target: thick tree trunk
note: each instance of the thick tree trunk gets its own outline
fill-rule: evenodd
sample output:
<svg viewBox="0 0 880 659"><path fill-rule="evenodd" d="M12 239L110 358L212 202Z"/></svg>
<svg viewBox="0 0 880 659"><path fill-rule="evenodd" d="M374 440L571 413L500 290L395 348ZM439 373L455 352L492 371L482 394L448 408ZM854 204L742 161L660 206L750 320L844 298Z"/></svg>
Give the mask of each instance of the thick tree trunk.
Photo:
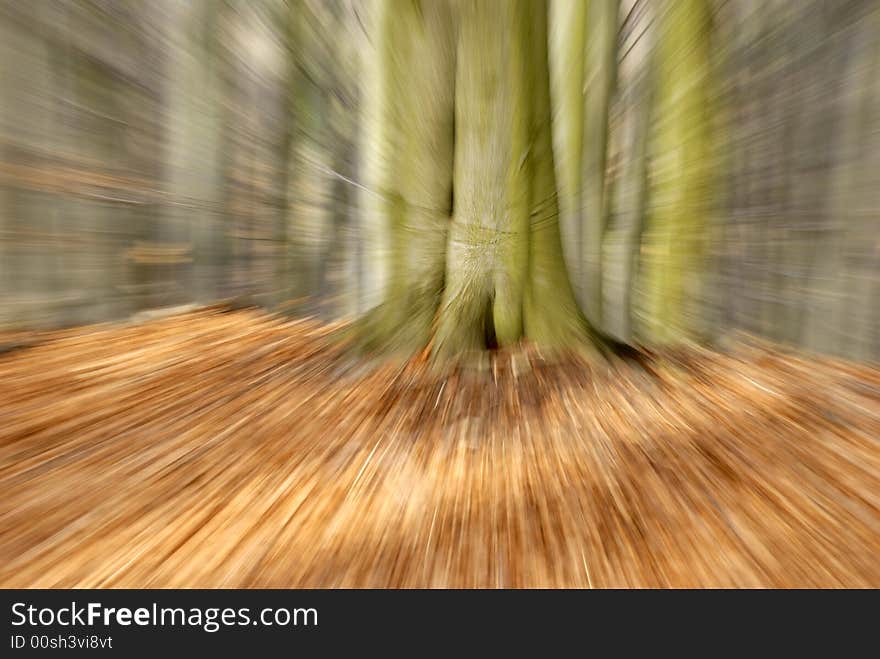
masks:
<svg viewBox="0 0 880 659"><path fill-rule="evenodd" d="M389 348L413 351L428 343L444 280L444 254L452 197L453 119L452 95L454 70L452 21L449 5L438 2L396 2L387 0L380 9L377 54L379 58L377 120L370 128L375 134L372 192L377 196L375 210L384 232L387 253L377 255L388 262L383 303L366 316L363 333L369 348Z"/></svg>
<svg viewBox="0 0 880 659"><path fill-rule="evenodd" d="M370 347L416 349L433 340L434 353L446 357L526 339L545 346L559 348L583 343L589 330L577 307L562 257L551 138L546 3L497 1L489 2L389 4L384 18L381 51L384 103L382 129L386 186L380 190L382 213L390 234L390 272L384 302L367 317L361 329Z"/></svg>

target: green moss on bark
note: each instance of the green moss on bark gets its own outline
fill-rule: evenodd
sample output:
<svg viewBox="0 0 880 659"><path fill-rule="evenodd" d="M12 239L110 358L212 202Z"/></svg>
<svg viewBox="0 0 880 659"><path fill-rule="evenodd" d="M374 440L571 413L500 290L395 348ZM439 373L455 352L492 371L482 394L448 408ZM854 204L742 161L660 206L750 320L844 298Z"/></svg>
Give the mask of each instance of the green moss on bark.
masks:
<svg viewBox="0 0 880 659"><path fill-rule="evenodd" d="M660 343L675 342L695 337L698 333L696 306L700 295L699 287L705 250L703 245L709 210L710 105L710 16L706 0L681 0L670 4L661 22L654 130L652 141L652 176L649 194L651 205L642 242L642 265L645 306L641 333L649 342Z"/></svg>
<svg viewBox="0 0 880 659"><path fill-rule="evenodd" d="M384 64L389 85L387 100L386 141L395 145L389 155L389 182L396 184L392 193L384 192L384 212L391 230L391 275L384 302L364 320L364 333L371 346L414 350L432 341L434 355L445 358L526 340L559 349L589 344L589 330L575 300L563 258L553 155L547 43L547 9L545 1L486 0L455 3L454 43L430 39L418 29L443 30L442 24L427 21L428 2L408 16L404 10L385 17L399 28L386 30L385 39L411 42L413 32L422 46L429 41L437 47L420 52L455 64L454 80L436 78L428 87L427 63L408 61L402 45L386 46ZM439 149L436 139L454 120L454 156L427 159ZM450 175L454 182L454 205L448 230L440 224L442 199L452 197L446 181ZM455 99L445 123L435 99Z"/></svg>

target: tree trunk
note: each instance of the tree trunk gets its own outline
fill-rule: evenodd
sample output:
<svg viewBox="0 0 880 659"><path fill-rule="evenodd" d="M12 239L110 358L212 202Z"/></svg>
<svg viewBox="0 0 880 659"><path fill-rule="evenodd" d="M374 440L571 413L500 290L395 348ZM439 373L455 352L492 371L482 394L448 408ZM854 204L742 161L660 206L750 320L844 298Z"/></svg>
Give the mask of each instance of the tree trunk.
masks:
<svg viewBox="0 0 880 659"><path fill-rule="evenodd" d="M616 78L618 18L619 5L616 0L593 0L589 5L585 57L586 64L584 86L584 136L582 166L582 233L581 246L582 276L581 285L583 292L582 305L587 317L595 326L604 328L602 304L602 244L607 218L607 205L605 197L605 178L609 105Z"/></svg>
<svg viewBox="0 0 880 659"><path fill-rule="evenodd" d="M651 205L642 242L642 282L645 302L642 334L653 342L664 343L694 337L699 331L696 309L700 298L699 283L704 252L704 234L709 212L710 104L709 85L709 49L710 17L706 0L682 0L670 3L661 20L654 132L651 149L654 156L650 190Z"/></svg>
<svg viewBox="0 0 880 659"><path fill-rule="evenodd" d="M615 0L572 1L558 0L551 3L551 73L554 104L555 147L558 157L561 221L562 234L565 239L565 256L577 298L589 321L596 327L602 326L601 269L602 240L606 223L605 178L609 104L614 85L617 61L617 40L619 3Z"/></svg>
<svg viewBox="0 0 880 659"><path fill-rule="evenodd" d="M445 357L514 343L524 338L543 346L560 348L583 343L589 331L575 301L562 256L551 137L546 3L497 1L492 2L428 3L386 3L379 57L382 63L383 120L380 124L385 186L377 191L390 237L390 271L384 302L366 318L361 331L369 347L416 349L433 340L433 353Z"/></svg>
<svg viewBox="0 0 880 659"><path fill-rule="evenodd" d="M444 273L443 254L451 210L453 131L452 94L454 70L452 22L448 4L438 2L398 2L386 0L380 9L377 84L380 97L376 103L378 116L368 129L373 133L372 193L377 197L375 211L384 234L381 241L385 249L376 256L388 261L383 303L367 316L363 334L369 348L390 348L412 351L424 346L430 339L432 323L443 285Z"/></svg>
<svg viewBox="0 0 880 659"><path fill-rule="evenodd" d="M633 340L632 315L632 301L633 283L636 278L639 250L647 199L647 148L650 131L650 112L653 82L653 29L655 14L653 5L638 6L639 0L633 0L629 6L626 29L622 30L620 47L622 54L618 67L615 99L609 139L613 144L608 156L612 164L609 168L610 180L606 185L608 200L608 225L604 232L602 250L602 329L618 341L629 342Z"/></svg>

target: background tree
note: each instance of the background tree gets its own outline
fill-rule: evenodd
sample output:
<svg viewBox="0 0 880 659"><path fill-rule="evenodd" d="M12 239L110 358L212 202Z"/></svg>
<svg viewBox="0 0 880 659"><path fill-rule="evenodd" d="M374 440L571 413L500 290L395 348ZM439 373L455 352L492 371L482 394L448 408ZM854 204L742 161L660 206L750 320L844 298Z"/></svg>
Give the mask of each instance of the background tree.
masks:
<svg viewBox="0 0 880 659"><path fill-rule="evenodd" d="M673 342L698 333L699 318L695 306L700 294L710 202L711 162L711 105L713 101L709 85L711 70L710 43L711 19L707 0L682 0L669 3L667 11L662 14L659 32L653 132L650 138L651 174L648 194L652 201L642 238L643 320L644 333L655 342Z"/></svg>
<svg viewBox="0 0 880 659"><path fill-rule="evenodd" d="M590 322L597 327L603 327L602 300L602 242L607 220L606 180L605 175L606 166L609 107L617 72L619 7L617 0L596 0L581 2L554 0L550 5L551 71L554 106L554 142L559 183L559 191L562 231L567 247L565 253L579 302Z"/></svg>

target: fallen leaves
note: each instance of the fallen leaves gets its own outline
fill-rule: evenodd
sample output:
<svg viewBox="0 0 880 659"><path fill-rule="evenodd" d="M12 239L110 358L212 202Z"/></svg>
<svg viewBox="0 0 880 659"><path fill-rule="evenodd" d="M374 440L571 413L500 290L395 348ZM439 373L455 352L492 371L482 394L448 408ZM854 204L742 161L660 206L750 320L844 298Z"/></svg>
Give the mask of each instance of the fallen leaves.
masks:
<svg viewBox="0 0 880 659"><path fill-rule="evenodd" d="M587 363L575 357L551 364L532 351L494 354L491 369L437 372L423 360L365 366L339 347L332 327L307 320L289 321L253 310L225 312L212 308L130 326L99 326L40 336L41 342L0 355L0 585L10 587L368 587L880 586L880 372L876 368L743 345L725 354L697 350L648 356L640 362Z"/></svg>

